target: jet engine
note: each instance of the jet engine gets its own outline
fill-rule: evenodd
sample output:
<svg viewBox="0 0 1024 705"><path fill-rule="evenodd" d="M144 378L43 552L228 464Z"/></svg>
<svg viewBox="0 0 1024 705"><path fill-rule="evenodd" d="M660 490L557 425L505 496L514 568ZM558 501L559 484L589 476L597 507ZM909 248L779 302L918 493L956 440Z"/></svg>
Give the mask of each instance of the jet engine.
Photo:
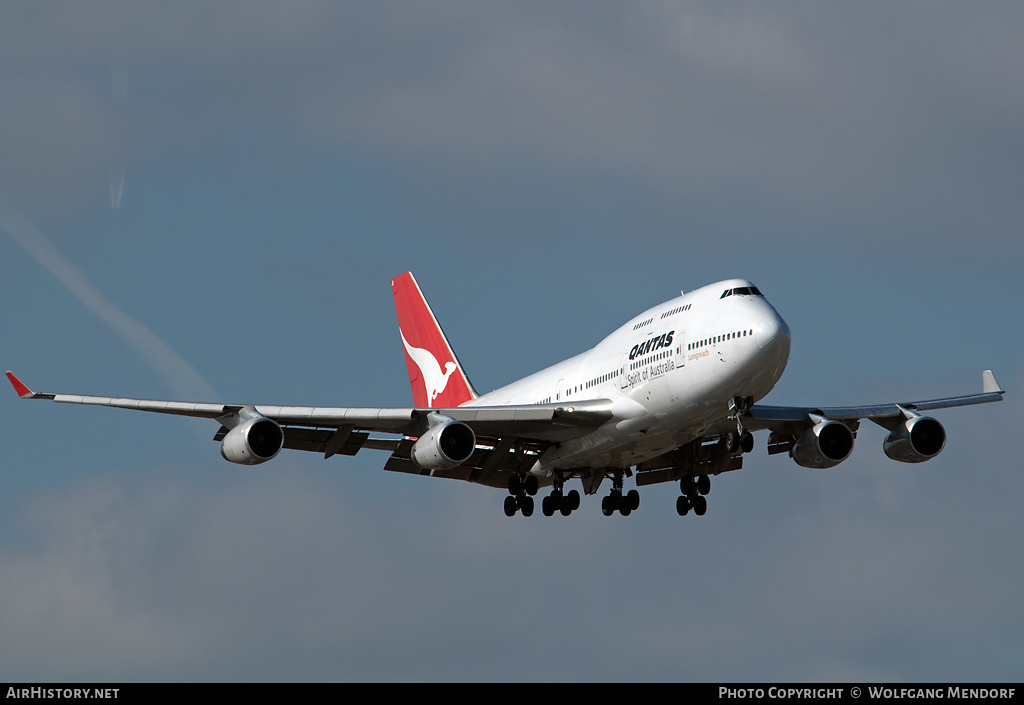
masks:
<svg viewBox="0 0 1024 705"><path fill-rule="evenodd" d="M450 418L432 414L436 420L414 444L411 451L411 459L420 468L434 470L444 470L454 468L469 460L476 447L476 438L472 429L464 423Z"/></svg>
<svg viewBox="0 0 1024 705"><path fill-rule="evenodd" d="M815 417L816 423L803 434L789 452L796 463L804 467L820 469L833 467L847 458L851 453L854 442L853 431L842 422Z"/></svg>
<svg viewBox="0 0 1024 705"><path fill-rule="evenodd" d="M914 415L898 426L883 442L883 450L889 458L897 461L909 463L923 462L934 457L943 450L946 437L943 425L933 418Z"/></svg>
<svg viewBox="0 0 1024 705"><path fill-rule="evenodd" d="M260 415L256 415L233 428L223 438L221 444L221 455L230 462L247 465L253 465L265 462L275 457L283 447L284 435L279 423Z"/></svg>

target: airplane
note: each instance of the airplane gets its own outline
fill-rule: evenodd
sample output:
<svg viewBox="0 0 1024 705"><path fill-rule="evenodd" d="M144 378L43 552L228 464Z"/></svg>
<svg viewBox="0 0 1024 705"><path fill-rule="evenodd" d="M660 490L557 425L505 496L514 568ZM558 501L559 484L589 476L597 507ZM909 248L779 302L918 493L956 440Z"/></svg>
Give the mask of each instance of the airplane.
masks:
<svg viewBox="0 0 1024 705"><path fill-rule="evenodd" d="M483 395L476 391L410 271L392 279L391 283L414 403L408 408L305 407L147 400L34 392L9 370L7 375L19 397L208 418L218 421L221 455L233 464L254 465L274 459L283 448L352 456L364 448L390 451L384 470L463 480L506 490L504 514L531 516L539 489L552 488L541 502L543 515L569 515L580 507L580 492L565 485L578 478L586 495L595 495L606 478L611 488L600 504L603 515L629 515L641 503L638 489L625 490L624 479L635 477L636 487L678 481L677 514L705 515L711 476L742 468L743 456L754 449L753 432L768 430L767 454L787 453L800 466L818 469L832 468L850 457L861 420L870 420L889 431L882 450L892 460L911 464L935 458L945 447L946 435L941 423L924 412L1003 400L1003 393L990 370L983 371L981 393L922 401L846 407L793 407L757 405L774 387L787 367L791 330L758 288L745 279L725 280L684 293L629 320L588 351Z"/></svg>

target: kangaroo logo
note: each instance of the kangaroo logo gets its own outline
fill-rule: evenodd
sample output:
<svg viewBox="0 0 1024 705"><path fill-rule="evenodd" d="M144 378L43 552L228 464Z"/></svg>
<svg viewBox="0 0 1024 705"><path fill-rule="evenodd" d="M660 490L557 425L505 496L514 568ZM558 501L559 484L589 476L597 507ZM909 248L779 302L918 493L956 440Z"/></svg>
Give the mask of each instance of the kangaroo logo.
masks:
<svg viewBox="0 0 1024 705"><path fill-rule="evenodd" d="M412 346L405 338L400 329L403 344L407 353L420 370L424 383L429 404L433 405L434 401L444 390L452 373L457 369L457 365L452 361L445 362L445 371L442 372L440 365L434 355L428 350Z"/></svg>

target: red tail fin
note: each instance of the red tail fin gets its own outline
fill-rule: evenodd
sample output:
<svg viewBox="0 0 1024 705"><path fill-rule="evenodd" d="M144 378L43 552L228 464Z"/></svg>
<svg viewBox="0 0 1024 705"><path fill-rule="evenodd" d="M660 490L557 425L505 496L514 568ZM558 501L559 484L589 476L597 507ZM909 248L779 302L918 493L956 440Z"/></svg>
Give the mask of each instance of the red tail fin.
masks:
<svg viewBox="0 0 1024 705"><path fill-rule="evenodd" d="M401 334L406 354L406 360L415 406L420 408L433 407L455 407L477 396L410 271L392 280L392 286Z"/></svg>

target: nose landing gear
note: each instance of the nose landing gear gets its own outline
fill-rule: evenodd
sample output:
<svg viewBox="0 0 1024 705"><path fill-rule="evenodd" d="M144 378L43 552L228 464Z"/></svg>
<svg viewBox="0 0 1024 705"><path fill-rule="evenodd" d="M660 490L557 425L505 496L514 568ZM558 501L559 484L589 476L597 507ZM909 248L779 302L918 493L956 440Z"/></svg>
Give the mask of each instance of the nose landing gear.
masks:
<svg viewBox="0 0 1024 705"><path fill-rule="evenodd" d="M744 428L744 419L748 414L753 402L752 397L736 397L730 400L729 407L730 413L728 417L736 422L736 431L727 433L725 437L725 446L729 453L733 454L739 452L748 453L752 451L754 446L753 435Z"/></svg>

